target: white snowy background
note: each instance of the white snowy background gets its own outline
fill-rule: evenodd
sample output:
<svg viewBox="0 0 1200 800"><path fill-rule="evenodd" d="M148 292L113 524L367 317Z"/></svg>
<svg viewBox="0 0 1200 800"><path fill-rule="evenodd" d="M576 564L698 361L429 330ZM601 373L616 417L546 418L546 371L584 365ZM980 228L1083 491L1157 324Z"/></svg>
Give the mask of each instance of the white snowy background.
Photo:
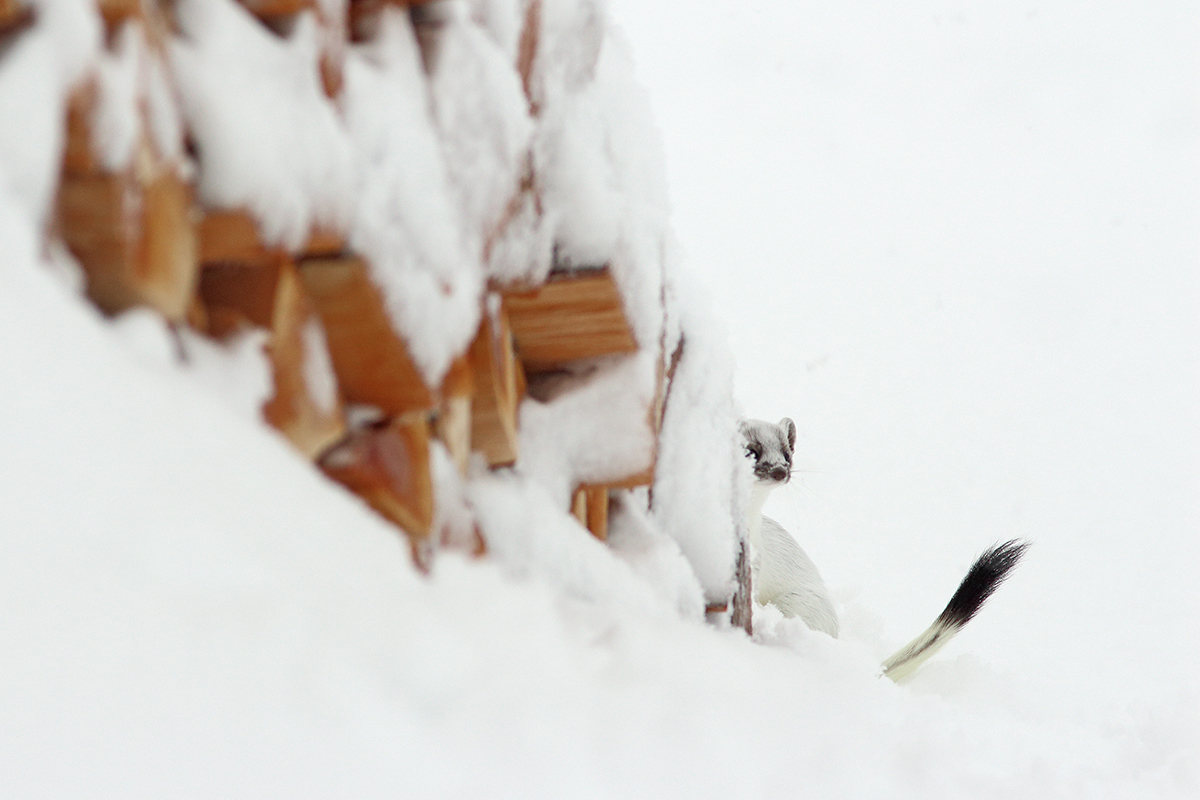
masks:
<svg viewBox="0 0 1200 800"><path fill-rule="evenodd" d="M730 341L741 408L754 417L793 416L800 430L796 478L767 507L810 550L840 604L845 632L837 642L763 610L756 641L699 622L677 560L636 512L618 522L617 557L574 525L542 486L519 475L478 478L470 488L494 548L491 562L440 557L430 578L417 576L396 533L313 471L229 396L258 391L253 347L221 354L189 338L194 367L181 369L160 326L145 312L107 322L67 288L71 267L40 243L60 146L57 103L96 45L67 0L45 2L39 36L0 54L0 702L0 793L7 797L928 797L1189 798L1197 793L1197 567L1200 563L1200 255L1198 249L1197 11L1188 3L813 3L611 2L663 135L680 271L705 283L717 318L696 340ZM967 630L904 688L877 678L878 661L930 622L981 548L1016 535L1034 541L1025 563ZM518 4L491 2L499 19Z"/></svg>

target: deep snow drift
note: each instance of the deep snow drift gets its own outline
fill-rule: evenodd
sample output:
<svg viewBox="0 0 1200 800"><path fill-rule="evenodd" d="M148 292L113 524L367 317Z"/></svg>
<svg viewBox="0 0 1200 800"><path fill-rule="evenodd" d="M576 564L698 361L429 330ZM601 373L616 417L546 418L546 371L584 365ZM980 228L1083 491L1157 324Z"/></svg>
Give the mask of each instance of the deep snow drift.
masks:
<svg viewBox="0 0 1200 800"><path fill-rule="evenodd" d="M0 51L0 419L0 534L3 538L0 788L6 796L1031 797L1187 798L1195 793L1198 438L1195 55L1196 12L1152 23L1149 10L985 11L759 4L731 15L727 6L614 3L665 134L682 257L674 260L680 307L711 367L691 379L731 380L749 414L795 417L801 428L798 486L768 506L815 557L841 606L844 634L836 641L760 608L755 639L699 621L699 598L714 576L683 571L676 541L707 569L720 562L680 522L621 511L611 549L591 539L563 510L554 488L523 472L477 477L469 487L495 545L490 561L440 557L430 577L417 576L396 533L312 469L256 418L265 375L253 340L223 350L189 337L190 363L181 366L163 326L144 312L106 321L77 295L72 264L41 238L62 138L54 123L64 90L94 55L96 31L68 12L28 48ZM981 547L1016 534L1035 540L1026 562L967 631L905 688L877 678L879 660L930 621ZM701 391L685 408L681 429L731 418L731 404ZM659 145L645 128L620 131L651 164ZM682 464L721 447L678 433ZM695 271L713 288L714 321L690 282ZM519 2L476 3L503 19ZM733 481L696 466L694 481Z"/></svg>

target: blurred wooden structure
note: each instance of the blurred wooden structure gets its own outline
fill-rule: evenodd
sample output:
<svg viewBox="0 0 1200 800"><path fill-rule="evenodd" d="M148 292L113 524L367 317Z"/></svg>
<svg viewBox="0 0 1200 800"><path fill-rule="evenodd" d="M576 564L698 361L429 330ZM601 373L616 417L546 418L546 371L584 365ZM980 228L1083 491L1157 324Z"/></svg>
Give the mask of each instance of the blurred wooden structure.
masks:
<svg viewBox="0 0 1200 800"><path fill-rule="evenodd" d="M455 358L438 386L427 385L395 320L369 260L349 247L345 231L317 229L295 250L264 240L258 220L248 209L202 207L195 198L195 175L205 169L202 151L195 165L154 139L143 96L135 112L139 127L134 150L115 167L98 140L99 75L93 75L73 91L66 109L66 136L53 230L83 267L88 297L105 313L114 315L136 306L153 308L174 326L189 326L219 341L251 329L263 333L274 387L262 415L305 458L407 534L416 552L429 545L435 512L430 447L435 439L445 446L462 476L470 474L472 458L496 469L519 462L519 409L528 379L639 351L614 275L609 267L556 271L538 286L491 286L481 298L481 324L469 347ZM326 5L315 0L238 0L244 8L277 33L286 35L301 14L312 14L321 30L320 75L327 100L336 108L341 89L343 58L349 44L374 37L385 9L424 5L412 0L348 0L344 19L326 19ZM119 34L143 36L146 56L171 81L166 49L175 27L168 0L94 0L107 30L106 46L115 49ZM652 482L654 458L641 471L605 483L576 487L571 510L598 539L606 539L610 492ZM537 116L533 70L540 41L541 1L528 3L514 66ZM0 44L28 28L36 13L19 0L0 0ZM509 207L542 210L532 158ZM660 368L656 398L645 417L649 437L657 437L666 385ZM495 230L478 232L485 251L515 215L507 211ZM431 2L431 11L414 16L429 21L436 37L440 13ZM349 412L373 409L368 422Z"/></svg>

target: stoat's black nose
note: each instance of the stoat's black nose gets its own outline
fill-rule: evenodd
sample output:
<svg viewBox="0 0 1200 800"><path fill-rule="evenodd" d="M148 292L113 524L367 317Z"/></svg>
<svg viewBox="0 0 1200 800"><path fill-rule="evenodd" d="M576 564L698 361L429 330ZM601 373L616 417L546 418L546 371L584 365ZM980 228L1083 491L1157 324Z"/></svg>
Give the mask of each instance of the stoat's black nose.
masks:
<svg viewBox="0 0 1200 800"><path fill-rule="evenodd" d="M788 478L788 471L783 467L778 467L778 466L771 469L770 476L773 480L782 482Z"/></svg>

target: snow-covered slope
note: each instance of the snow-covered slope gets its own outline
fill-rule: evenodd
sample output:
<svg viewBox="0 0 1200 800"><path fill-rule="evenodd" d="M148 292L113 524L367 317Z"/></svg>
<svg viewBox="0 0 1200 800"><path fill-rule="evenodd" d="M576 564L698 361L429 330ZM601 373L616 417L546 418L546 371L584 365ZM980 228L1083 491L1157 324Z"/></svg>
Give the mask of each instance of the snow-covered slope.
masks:
<svg viewBox="0 0 1200 800"><path fill-rule="evenodd" d="M944 342L972 351L960 327L931 323L919 260L908 255L882 277L856 265L852 245L833 266L776 237L793 228L727 213L732 195L673 174L686 259L659 241L700 361L680 372L695 390L672 396L676 473L654 489L682 504L691 479L700 509L734 487L728 471L705 466L722 448L698 433L730 419L728 327L747 409L758 416L793 415L801 424L816 510L782 501L778 516L803 538L842 600L849 633L837 642L763 609L755 640L699 620L701 590L716 581L729 548L705 551L704 514L691 525L628 508L615 518L612 548L597 543L563 511L554 488L523 472L478 477L467 486L493 548L488 560L441 556L428 577L418 575L397 532L320 475L256 417L267 377L253 337L222 349L186 332L177 340L148 312L105 320L78 295L72 264L42 236L62 139L54 124L68 85L95 54L97 28L73 3L46 2L37 35L0 53L0 492L0 793L13 797L385 797L1188 797L1195 789L1195 683L1186 646L1194 590L1179 587L1195 558L1195 417L1182 392L1196 383L1193 317L1129 315L1149 358L1186 376L1179 394L1155 391L1164 373L1149 369L1137 392L1110 394L1095 413L1049 417L1036 453L1022 427L1072 387L1047 359L1014 390L985 365L991 391L1036 405L982 406L976 389L929 403L963 362L928 361ZM979 545L1012 532L1037 540L1028 562L961 639L907 689L877 678L879 658L930 620ZM676 9L654 33L701 57L716 14ZM1163 309L1187 308L1195 232L1162 222L1177 290ZM773 52L722 25L723 75L753 83L739 68ZM1002 506L1039 519L1005 526L972 490L992 469L1012 477ZM736 262L738 281L713 303L728 319L713 322L691 285L691 263L713 283ZM1124 419L1119 462L1097 445L1057 451L1050 445ZM669 145L678 141L682 79L653 86ZM716 127L710 106L701 133L744 136L723 157L752 152L774 126ZM872 326L910 317L925 320L926 348L901 347ZM654 162L652 132L634 127L613 135L635 167ZM654 64L638 30L666 5L641 5L626 16L640 63ZM687 196L708 204L727 249L701 237ZM811 36L865 22L852 7L812 21ZM1014 425L974 440L979 416L1007 411ZM613 225L611 239L577 240L580 249L647 241ZM1170 430L1130 465L1152 415ZM815 364L790 381L772 367L783 355ZM752 34L778 29L758 6L744 13ZM919 411L922 428L898 439L882 435ZM895 206L872 216L885 230L906 229ZM901 472L943 479L929 488L891 482ZM831 224L825 247L863 239ZM1141 254L1135 237L1119 239L1126 268ZM568 19L592 3L544 2ZM1194 149L1169 150L1195 178ZM475 3L502 19L520 3ZM999 364L1023 356L988 338ZM1174 203L1195 209L1195 194L1177 186ZM1140 350L1115 350L1116 364L1131 366ZM576 112L620 109L609 96ZM624 185L662 180L631 170ZM812 307L790 310L807 285ZM962 291L988 298L986 280ZM976 458L950 458L965 441ZM796 74L825 75L811 60ZM736 192L741 204L771 192ZM740 175L765 174L747 158ZM1076 495L1089 476L1105 481ZM1114 484L1118 465L1135 476Z"/></svg>

